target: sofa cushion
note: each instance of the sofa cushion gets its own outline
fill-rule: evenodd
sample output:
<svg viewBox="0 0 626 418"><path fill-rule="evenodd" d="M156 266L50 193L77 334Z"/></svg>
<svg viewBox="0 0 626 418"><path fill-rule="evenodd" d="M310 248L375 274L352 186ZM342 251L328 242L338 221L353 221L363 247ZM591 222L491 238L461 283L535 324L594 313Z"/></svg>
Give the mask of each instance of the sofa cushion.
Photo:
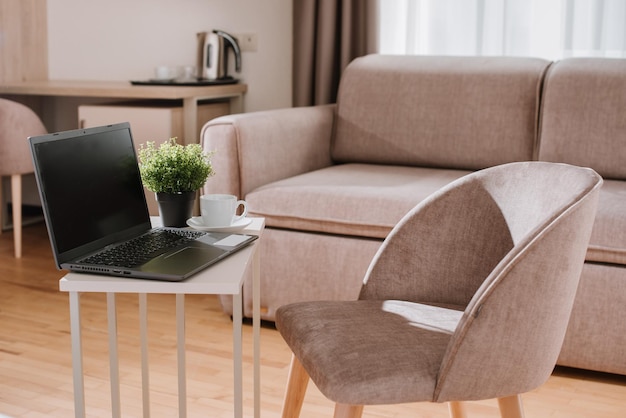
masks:
<svg viewBox="0 0 626 418"><path fill-rule="evenodd" d="M250 215L266 217L266 225L270 227L376 238L385 238L398 221L415 205L443 186L469 173L468 171L396 166L389 166L358 164L343 164L322 169L265 185L246 195Z"/></svg>
<svg viewBox="0 0 626 418"><path fill-rule="evenodd" d="M342 74L337 102L337 117L331 155L335 161L402 165L474 170L509 162L534 159L541 86L549 61L533 58L493 57L446 57L370 55L353 61Z"/></svg>
<svg viewBox="0 0 626 418"><path fill-rule="evenodd" d="M624 113L626 106L626 60L605 58L570 58L555 63L550 69L546 77L541 119L539 160L561 162L592 168L605 178L626 180L626 117Z"/></svg>
<svg viewBox="0 0 626 418"><path fill-rule="evenodd" d="M623 181L611 180L605 180L600 193L600 198L586 259L588 261L611 263L626 265L626 185Z"/></svg>

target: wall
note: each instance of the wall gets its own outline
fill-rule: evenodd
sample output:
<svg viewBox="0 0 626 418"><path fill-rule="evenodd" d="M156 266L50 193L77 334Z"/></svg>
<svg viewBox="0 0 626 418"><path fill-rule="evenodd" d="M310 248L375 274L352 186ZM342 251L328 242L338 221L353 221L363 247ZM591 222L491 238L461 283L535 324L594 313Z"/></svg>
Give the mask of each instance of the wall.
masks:
<svg viewBox="0 0 626 418"><path fill-rule="evenodd" d="M46 35L46 2L41 0L0 0L0 83L14 81L46 79L48 74L47 59L47 51L45 47ZM10 199L11 184L9 176L0 178L2 193L0 193L0 207L2 222L0 228L5 229L13 222L9 215L7 203ZM24 175L23 180L23 201L24 205L39 204L35 180L33 175ZM40 110L40 101L32 98L27 98L21 101L36 111ZM28 219L24 216L23 223L29 223Z"/></svg>
<svg viewBox="0 0 626 418"><path fill-rule="evenodd" d="M47 51L45 47L46 35L46 4L40 0L0 0L0 82L46 79L48 70L47 63Z"/></svg>
<svg viewBox="0 0 626 418"><path fill-rule="evenodd" d="M48 0L48 71L50 79L139 80L153 78L155 66L195 65L197 48L196 33L218 28L232 34L255 33L259 42L257 52L242 52L242 74L234 74L234 64L229 65L229 73L242 79L249 86L244 101L245 112L291 106L292 14L292 0L118 0L96 1L72 0Z"/></svg>

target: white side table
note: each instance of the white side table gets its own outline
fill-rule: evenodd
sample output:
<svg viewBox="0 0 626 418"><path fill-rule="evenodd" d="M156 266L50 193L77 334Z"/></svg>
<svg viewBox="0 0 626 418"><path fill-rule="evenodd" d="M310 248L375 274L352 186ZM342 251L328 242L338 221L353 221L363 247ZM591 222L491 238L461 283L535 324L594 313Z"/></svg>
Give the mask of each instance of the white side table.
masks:
<svg viewBox="0 0 626 418"><path fill-rule="evenodd" d="M137 293L139 297L140 335L141 344L143 417L150 417L148 352L147 331L147 294L156 293L176 294L176 317L177 339L179 417L187 417L186 395L184 294L233 294L233 352L234 374L234 417L239 418L243 415L242 372L242 288L246 269L252 262L253 272L253 333L254 367L254 417L260 418L260 319L259 246L262 239L258 239L248 246L201 272L184 281L174 282L120 278L111 276L70 273L60 280L60 290L69 292L75 408L75 417L85 418L85 408L80 309L80 294L84 292L99 292L107 294L107 306L112 417L121 417L119 370L117 347L116 293ZM241 232L249 234L261 235L265 225L265 218L253 218L253 222Z"/></svg>

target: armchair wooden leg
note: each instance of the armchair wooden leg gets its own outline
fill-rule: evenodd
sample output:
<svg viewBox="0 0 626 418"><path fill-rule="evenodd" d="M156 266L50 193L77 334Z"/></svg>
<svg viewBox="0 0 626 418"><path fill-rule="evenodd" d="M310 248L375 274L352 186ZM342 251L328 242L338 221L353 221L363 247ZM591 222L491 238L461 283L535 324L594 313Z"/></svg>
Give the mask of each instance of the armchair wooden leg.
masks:
<svg viewBox="0 0 626 418"><path fill-rule="evenodd" d="M4 213L2 212L6 209L4 207L0 207L0 234L2 234L3 218ZM0 176L0 204L2 201L3 197L2 176Z"/></svg>
<svg viewBox="0 0 626 418"><path fill-rule="evenodd" d="M309 379L309 375L296 357L292 355L291 365L288 377L288 382L283 404L282 418L295 418L299 417L306 391Z"/></svg>
<svg viewBox="0 0 626 418"><path fill-rule="evenodd" d="M21 258L22 254L22 183L20 174L11 175L11 185L12 193L11 191L12 200L13 222L14 246L15 258Z"/></svg>
<svg viewBox="0 0 626 418"><path fill-rule="evenodd" d="M467 414L463 403L461 402L457 402L453 401L448 403L449 409L450 414L451 418L467 418Z"/></svg>
<svg viewBox="0 0 626 418"><path fill-rule="evenodd" d="M499 398L498 401L500 412L502 418L524 418L523 407L522 402L521 395L514 395L509 397Z"/></svg>
<svg viewBox="0 0 626 418"><path fill-rule="evenodd" d="M363 405L351 405L336 403L334 413L334 418L361 418L363 411Z"/></svg>

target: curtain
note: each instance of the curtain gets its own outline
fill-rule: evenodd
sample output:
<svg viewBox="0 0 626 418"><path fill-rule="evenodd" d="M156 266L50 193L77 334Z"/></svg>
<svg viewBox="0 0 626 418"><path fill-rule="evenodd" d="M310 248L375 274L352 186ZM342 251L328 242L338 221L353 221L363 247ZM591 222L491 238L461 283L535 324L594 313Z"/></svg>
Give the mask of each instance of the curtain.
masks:
<svg viewBox="0 0 626 418"><path fill-rule="evenodd" d="M293 0L293 40L293 106L304 106L333 103L335 102L340 77L343 70L353 58L377 51L378 33L378 15L377 0Z"/></svg>
<svg viewBox="0 0 626 418"><path fill-rule="evenodd" d="M380 18L380 51L384 53L405 54L482 55L511 55L540 57L553 60L574 56L626 57L626 1L622 0L388 0L379 8Z"/></svg>

